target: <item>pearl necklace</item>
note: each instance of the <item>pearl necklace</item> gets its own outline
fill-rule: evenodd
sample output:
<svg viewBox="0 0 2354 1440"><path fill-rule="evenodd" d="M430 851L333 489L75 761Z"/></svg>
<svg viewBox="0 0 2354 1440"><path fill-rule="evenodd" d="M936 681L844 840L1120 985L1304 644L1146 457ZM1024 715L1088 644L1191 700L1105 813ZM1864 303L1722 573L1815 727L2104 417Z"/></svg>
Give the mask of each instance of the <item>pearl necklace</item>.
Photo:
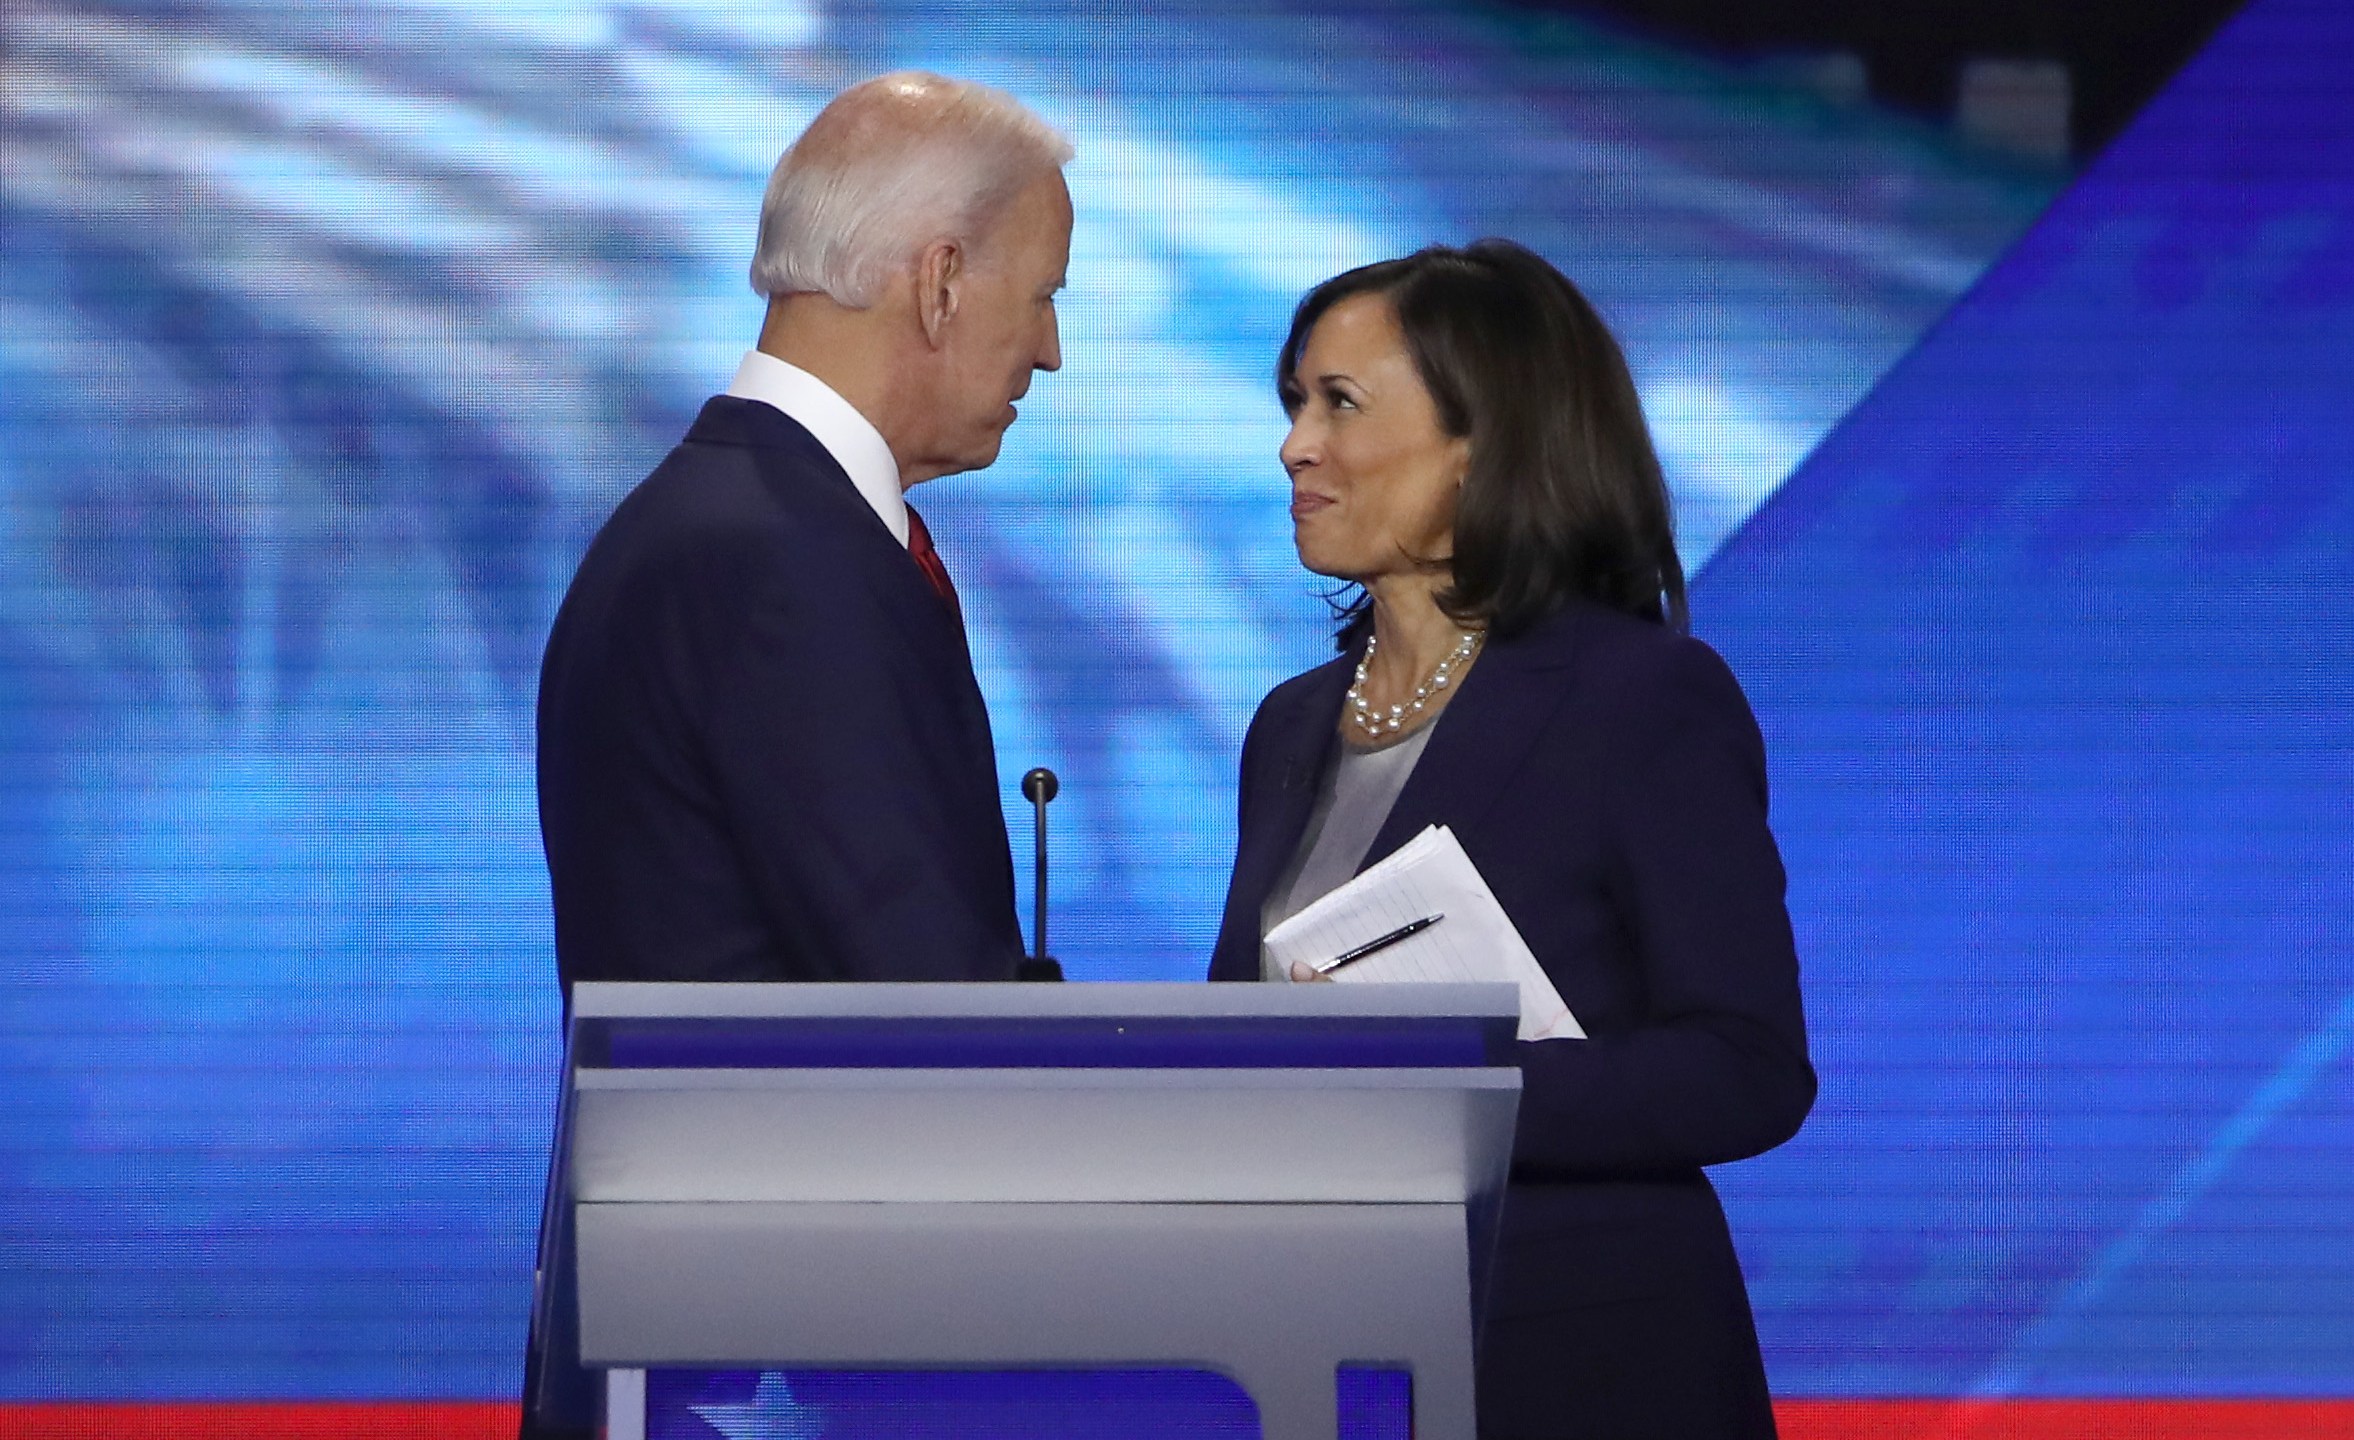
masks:
<svg viewBox="0 0 2354 1440"><path fill-rule="evenodd" d="M1386 712L1370 705L1363 692L1378 640L1369 634L1365 653L1355 671L1354 679L1346 695L1348 719L1366 736L1394 734L1407 722L1423 714L1435 694L1449 687L1455 671L1476 652L1485 632L1466 632L1406 702L1390 706Z"/></svg>

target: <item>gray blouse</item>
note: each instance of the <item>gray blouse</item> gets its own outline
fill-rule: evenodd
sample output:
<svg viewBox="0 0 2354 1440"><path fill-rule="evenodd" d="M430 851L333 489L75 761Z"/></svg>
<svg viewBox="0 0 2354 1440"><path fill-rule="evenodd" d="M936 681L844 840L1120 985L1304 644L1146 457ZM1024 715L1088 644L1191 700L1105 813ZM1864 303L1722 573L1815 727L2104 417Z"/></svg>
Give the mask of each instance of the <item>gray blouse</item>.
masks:
<svg viewBox="0 0 2354 1440"><path fill-rule="evenodd" d="M1327 768L1297 854L1271 890L1262 912L1262 935L1355 876L1425 748L1431 733L1444 718L1443 713L1396 745L1367 751L1340 744L1338 763ZM1262 980L1288 981L1288 974L1278 973L1262 949Z"/></svg>

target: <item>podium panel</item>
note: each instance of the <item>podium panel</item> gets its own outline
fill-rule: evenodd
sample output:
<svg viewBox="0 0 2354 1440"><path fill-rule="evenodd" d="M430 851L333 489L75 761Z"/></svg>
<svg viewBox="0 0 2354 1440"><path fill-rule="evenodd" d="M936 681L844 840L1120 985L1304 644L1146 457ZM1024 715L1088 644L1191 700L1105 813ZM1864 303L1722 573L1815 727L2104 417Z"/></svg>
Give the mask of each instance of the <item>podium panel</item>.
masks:
<svg viewBox="0 0 2354 1440"><path fill-rule="evenodd" d="M1206 1368L1241 1384L1273 1440L1332 1440L1336 1372L1356 1365L1410 1370L1417 1435L1472 1436L1472 1320L1508 1159L1520 1077L1510 1062L1518 1002L1511 986L915 986L584 985L577 986L535 1321L556 1355L531 1402L542 1416L574 1419L604 1389L616 1439L630 1434L646 1368Z"/></svg>
<svg viewBox="0 0 2354 1440"><path fill-rule="evenodd" d="M686 1201L1005 1201L1009 1202L1466 1203L1473 1181L1509 1158L1471 1148L1508 1140L1519 1077L1505 1069L1220 1070L994 1069L581 1071L574 1092L572 1195L575 1203Z"/></svg>
<svg viewBox="0 0 2354 1440"><path fill-rule="evenodd" d="M1015 1366L1123 1368L1142 1359L1230 1374L1255 1400L1265 1436L1335 1434L1335 1372L1349 1364L1411 1369L1417 1411L1470 1414L1472 1367L1466 1234L1460 1210L1436 1205L678 1204L589 1204L580 1210L582 1353L588 1365L636 1368L774 1364L779 1355L808 1368Z"/></svg>

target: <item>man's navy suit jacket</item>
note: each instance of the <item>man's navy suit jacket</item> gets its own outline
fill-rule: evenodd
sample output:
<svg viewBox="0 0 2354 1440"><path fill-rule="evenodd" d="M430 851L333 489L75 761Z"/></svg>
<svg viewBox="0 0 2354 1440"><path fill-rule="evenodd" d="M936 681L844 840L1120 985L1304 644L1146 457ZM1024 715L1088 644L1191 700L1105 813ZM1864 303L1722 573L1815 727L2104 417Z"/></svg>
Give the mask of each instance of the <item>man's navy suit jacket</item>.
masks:
<svg viewBox="0 0 2354 1440"><path fill-rule="evenodd" d="M784 413L754 400L711 399L680 446L622 502L589 547L555 621L540 679L538 769L541 824L552 881L559 970L566 987L579 980L1010 980L1022 950L990 728L958 619L823 447Z"/></svg>
<svg viewBox="0 0 2354 1440"><path fill-rule="evenodd" d="M1772 1430L1747 1300L1721 1211L1700 1167L1756 1155L1793 1135L1814 1099L1781 862L1767 825L1764 750L1746 699L1715 652L1662 626L1577 602L1516 637L1492 638L1448 705L1363 863L1375 863L1434 822L1450 826L1590 1038L1520 1044L1524 1085L1502 1231L1482 1338L1479 1400L1482 1435L1769 1435ZM1334 761L1338 718L1362 640L1347 655L1278 686L1262 704L1243 748L1238 855L1211 972L1217 981L1259 979L1262 905L1300 844L1322 775Z"/></svg>
<svg viewBox="0 0 2354 1440"><path fill-rule="evenodd" d="M590 545L558 614L543 663L538 712L538 779L542 832L552 881L558 965L566 995L577 980L872 981L1012 980L1022 950L990 728L958 618L824 448L800 425L765 403L722 396L708 402L681 445L625 498ZM595 1403L578 1369L549 1361L536 1320L525 1378L524 1437L588 1436Z"/></svg>

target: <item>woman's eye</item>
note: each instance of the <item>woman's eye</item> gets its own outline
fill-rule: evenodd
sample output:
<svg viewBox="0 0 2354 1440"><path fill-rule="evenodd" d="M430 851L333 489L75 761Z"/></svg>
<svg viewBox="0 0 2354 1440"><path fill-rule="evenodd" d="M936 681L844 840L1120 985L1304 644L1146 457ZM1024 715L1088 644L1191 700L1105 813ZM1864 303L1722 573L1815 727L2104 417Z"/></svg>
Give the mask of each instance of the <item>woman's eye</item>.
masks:
<svg viewBox="0 0 2354 1440"><path fill-rule="evenodd" d="M1336 410L1354 410L1358 408L1354 400L1348 394L1335 390L1327 393L1327 402L1329 407Z"/></svg>

